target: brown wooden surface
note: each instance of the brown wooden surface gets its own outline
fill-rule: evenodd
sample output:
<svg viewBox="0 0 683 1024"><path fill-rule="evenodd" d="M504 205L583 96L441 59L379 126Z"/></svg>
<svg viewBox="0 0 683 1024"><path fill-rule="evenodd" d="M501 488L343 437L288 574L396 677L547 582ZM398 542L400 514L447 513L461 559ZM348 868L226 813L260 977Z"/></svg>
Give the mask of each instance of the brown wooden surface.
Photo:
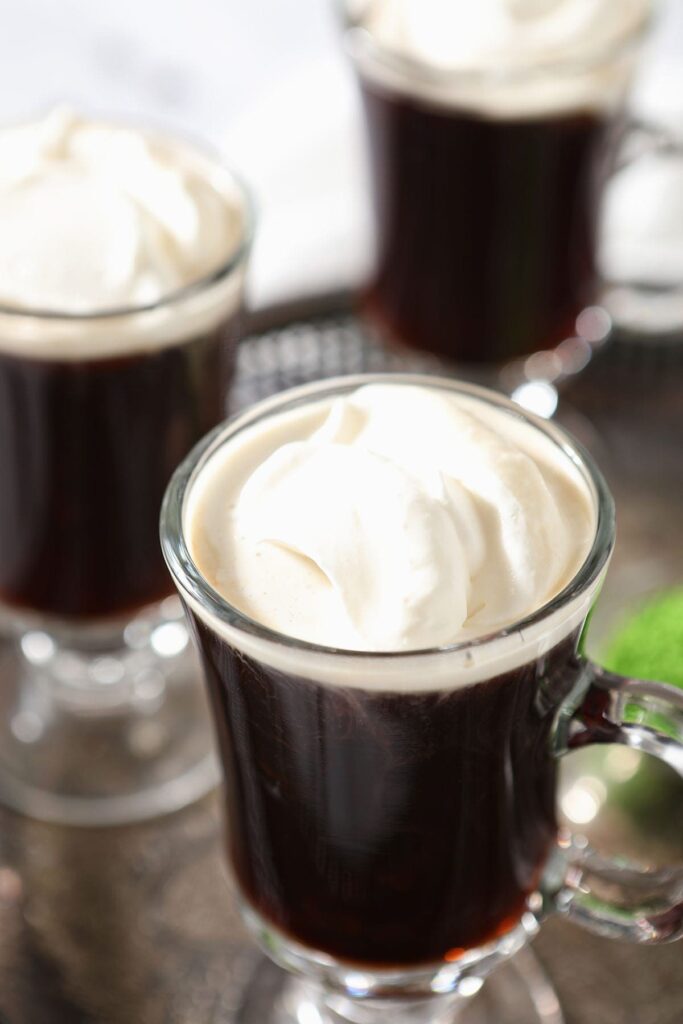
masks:
<svg viewBox="0 0 683 1024"><path fill-rule="evenodd" d="M78 830L45 825L0 810L0 1017L10 1024L227 1024L255 957L237 916L222 867L219 799L214 795L181 813L149 824L106 830ZM683 344L680 351L646 355L616 349L599 358L562 399L562 417L599 458L615 494L619 513L619 542L600 611L606 615L646 590L683 579ZM562 920L546 922L535 948L551 972L564 1003L568 1024L683 1024L683 945L633 948L591 936ZM683 857L683 838L674 831L666 848ZM648 849L649 838L640 836L641 852Z"/></svg>

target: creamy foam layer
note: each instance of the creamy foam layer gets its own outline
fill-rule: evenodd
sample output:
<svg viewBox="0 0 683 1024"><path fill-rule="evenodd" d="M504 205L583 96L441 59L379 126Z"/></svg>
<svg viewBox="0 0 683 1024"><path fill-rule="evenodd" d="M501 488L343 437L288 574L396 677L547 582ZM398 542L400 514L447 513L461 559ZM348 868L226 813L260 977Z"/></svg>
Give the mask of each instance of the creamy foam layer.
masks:
<svg viewBox="0 0 683 1024"><path fill-rule="evenodd" d="M276 632L331 647L371 651L407 651L470 640L511 625L545 604L571 581L586 557L595 533L593 502L579 471L540 431L509 413L476 399L437 389L395 384L371 384L339 399L314 402L248 427L213 455L192 487L184 518L190 552L202 575L231 605ZM359 663L341 656L303 656L212 619L211 625L247 653L287 670L318 678L346 685L368 685L368 679L352 682ZM492 658L505 669L536 645L545 646L576 626L587 609L584 598L558 615L537 637L516 635L464 656L457 676L468 683L487 676ZM380 688L425 688L424 667L406 676L407 659L400 665L368 661L368 670ZM427 685L438 685L439 656L429 656L435 663ZM458 656L451 657L447 674L450 686Z"/></svg>
<svg viewBox="0 0 683 1024"><path fill-rule="evenodd" d="M439 103L472 108L493 117L532 116L582 109L607 109L620 99L632 68L627 43L638 37L652 10L652 0L482 0L464 5L447 0L357 0L348 4L352 22L361 29L352 45L364 73L390 87ZM412 75L376 58L382 53L411 62Z"/></svg>
<svg viewBox="0 0 683 1024"><path fill-rule="evenodd" d="M0 311L0 349L30 355L84 358L173 343L193 332L208 330L237 307L242 292L241 269L198 293L182 297L182 291L218 272L242 246L248 227L244 195L235 181L219 164L184 144L124 127L87 120L60 108L41 120L0 131L0 306L11 307L12 313ZM167 311L135 312L112 316L97 315L113 310L131 310L172 300ZM49 318L30 315L41 310L61 315Z"/></svg>

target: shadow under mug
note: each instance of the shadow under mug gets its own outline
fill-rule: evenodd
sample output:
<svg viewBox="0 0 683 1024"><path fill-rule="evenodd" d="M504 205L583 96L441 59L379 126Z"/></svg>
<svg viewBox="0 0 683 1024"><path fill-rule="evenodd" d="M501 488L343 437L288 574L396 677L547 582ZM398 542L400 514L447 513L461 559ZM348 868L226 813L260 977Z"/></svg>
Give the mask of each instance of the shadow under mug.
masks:
<svg viewBox="0 0 683 1024"><path fill-rule="evenodd" d="M314 383L264 401L209 435L178 469L168 488L162 512L162 546L201 652L224 768L228 856L246 923L268 956L288 971L313 981L306 994L319 1016L297 1016L297 997L272 1009L269 1020L435 1021L447 1002L475 991L492 968L525 945L545 915L556 910L603 934L640 942L664 942L683 934L683 870L655 877L610 861L599 861L559 835L555 809L558 757L592 743L619 743L652 753L683 773L683 694L665 685L617 677L586 659L580 652L580 636L607 569L615 534L613 502L603 478L590 456L555 424L542 422L493 392L441 378L406 375L368 375ZM583 483L592 497L596 525L592 546L580 570L560 594L525 619L490 636L431 650L385 654L339 651L283 636L248 618L213 590L192 560L185 532L194 483L217 451L257 423L302 405L343 395L371 381L421 385L477 400L529 425Z"/></svg>
<svg viewBox="0 0 683 1024"><path fill-rule="evenodd" d="M595 48L581 58L449 70L391 49L366 28L356 5L343 2L346 45L358 75L367 132L371 193L375 230L375 266L361 300L363 310L385 340L431 354L485 383L501 383L508 393L525 380L554 380L583 369L594 347L608 338L611 322L602 306L597 261L599 214L613 143L648 18L635 19L605 47Z"/></svg>

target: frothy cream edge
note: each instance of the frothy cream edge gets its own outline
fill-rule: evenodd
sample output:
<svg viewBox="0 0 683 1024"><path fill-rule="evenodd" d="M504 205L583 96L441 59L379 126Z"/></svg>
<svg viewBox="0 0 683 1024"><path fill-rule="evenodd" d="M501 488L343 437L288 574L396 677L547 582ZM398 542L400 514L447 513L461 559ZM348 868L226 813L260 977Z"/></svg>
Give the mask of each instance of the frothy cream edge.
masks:
<svg viewBox="0 0 683 1024"><path fill-rule="evenodd" d="M362 77L370 87L401 97L411 102L435 108L445 113L478 116L492 121L533 120L574 115L583 113L606 117L621 105L629 84L635 63L633 54L625 54L610 64L573 78L568 74L563 78L552 79L549 73L533 78L522 87L503 82L484 84L476 76L456 75L448 82L448 76L433 79L410 75L377 60L369 53L359 48L353 54Z"/></svg>
<svg viewBox="0 0 683 1024"><path fill-rule="evenodd" d="M588 613L599 585L599 581L564 608L551 614L541 622L522 630L513 628L508 635L464 649L431 653L409 653L393 656L314 652L281 644L248 634L213 616L189 593L183 592L183 599L192 611L217 635L239 653L263 664L271 670L325 685L385 693L420 693L455 690L480 683L512 671L545 655L562 640L580 628Z"/></svg>

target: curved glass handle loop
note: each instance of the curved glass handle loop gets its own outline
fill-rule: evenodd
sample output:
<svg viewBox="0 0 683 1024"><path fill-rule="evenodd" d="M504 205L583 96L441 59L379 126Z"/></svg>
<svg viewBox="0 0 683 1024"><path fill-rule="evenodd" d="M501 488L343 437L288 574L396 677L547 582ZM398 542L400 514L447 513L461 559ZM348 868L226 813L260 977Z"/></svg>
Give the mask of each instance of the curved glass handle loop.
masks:
<svg viewBox="0 0 683 1024"><path fill-rule="evenodd" d="M600 193L609 184L607 191L599 201L598 292L602 306L623 335L641 341L643 337L665 338L679 334L683 320L683 287L675 257L683 243L683 226L671 211L670 192L677 194L683 174L683 134L672 126L629 118L617 126L611 137L600 180Z"/></svg>
<svg viewBox="0 0 683 1024"><path fill-rule="evenodd" d="M591 930L607 936L642 943L671 941L683 936L683 863L660 870L640 869L614 858L604 858L572 842L568 844L569 867L555 902L557 909ZM683 691L665 684L635 680L616 675L583 659L579 665L581 701L579 706L562 712L557 735L557 754L562 754L594 744L621 744L657 757L683 776Z"/></svg>
<svg viewBox="0 0 683 1024"><path fill-rule="evenodd" d="M629 166L636 161L648 155L671 156L681 156L683 152L683 138L666 126L635 118L631 118L624 121L619 127L612 143L614 158L609 169L611 175Z"/></svg>

